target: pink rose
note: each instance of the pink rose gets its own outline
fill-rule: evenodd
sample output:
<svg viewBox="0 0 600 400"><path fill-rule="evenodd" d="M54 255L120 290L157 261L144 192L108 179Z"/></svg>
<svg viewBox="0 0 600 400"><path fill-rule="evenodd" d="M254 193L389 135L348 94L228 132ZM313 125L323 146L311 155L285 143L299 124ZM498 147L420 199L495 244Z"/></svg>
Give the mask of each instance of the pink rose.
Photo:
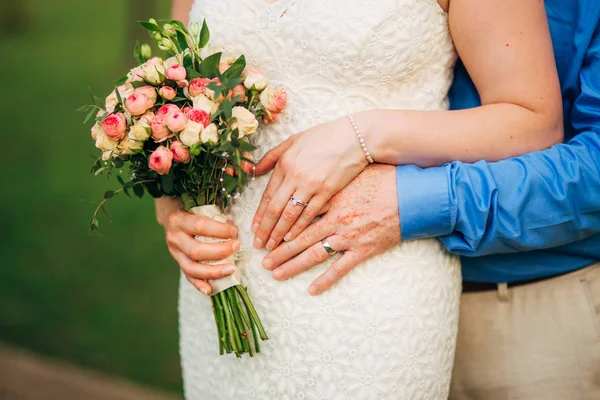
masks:
<svg viewBox="0 0 600 400"><path fill-rule="evenodd" d="M274 121L277 117L277 115L283 111L286 105L287 101L287 94L284 88L277 88L267 87L260 95L260 101L264 107L267 112L267 117L264 119Z"/></svg>
<svg viewBox="0 0 600 400"><path fill-rule="evenodd" d="M119 140L124 137L126 128L126 119L123 113L118 113L109 115L102 123L102 128L109 139L114 140Z"/></svg>
<svg viewBox="0 0 600 400"><path fill-rule="evenodd" d="M180 64L176 64L171 66L166 70L166 77L171 80L178 81L184 80L186 77L186 72L185 68L181 65Z"/></svg>
<svg viewBox="0 0 600 400"><path fill-rule="evenodd" d="M167 119L166 120L168 129L173 132L179 132L185 128L187 121L186 116L179 110L171 113L167 115Z"/></svg>
<svg viewBox="0 0 600 400"><path fill-rule="evenodd" d="M242 159L241 168L246 174L250 173L253 169L253 164L250 162ZM248 160L253 160L252 154L249 152L243 152L242 154L242 158L244 158Z"/></svg>
<svg viewBox="0 0 600 400"><path fill-rule="evenodd" d="M173 141L170 146L170 149L173 155L173 160L176 162L185 163L189 162L191 158L190 151L184 147L183 143L179 141Z"/></svg>
<svg viewBox="0 0 600 400"><path fill-rule="evenodd" d="M145 113L151 106L150 100L146 96L142 94L136 93L135 92L129 96L126 101L125 107L128 112L133 115L141 115Z"/></svg>
<svg viewBox="0 0 600 400"><path fill-rule="evenodd" d="M193 107L187 106L181 109L181 111L187 116L189 115L187 115L189 111L193 110Z"/></svg>
<svg viewBox="0 0 600 400"><path fill-rule="evenodd" d="M172 112L179 111L179 109L176 105L172 104L165 104L157 110L156 115L161 115L166 116L172 113Z"/></svg>
<svg viewBox="0 0 600 400"><path fill-rule="evenodd" d="M151 103L151 107L153 106L157 99L157 93L155 88L151 86L148 85L146 86L139 87L134 90L134 93L139 94L141 94L145 96L149 99Z"/></svg>
<svg viewBox="0 0 600 400"><path fill-rule="evenodd" d="M166 100L171 100L176 97L176 91L172 88L168 86L164 86L159 89L159 92L160 96Z"/></svg>
<svg viewBox="0 0 600 400"><path fill-rule="evenodd" d="M139 121L144 121L149 124L150 124L155 115L155 114L149 111L150 112L147 112L140 117Z"/></svg>
<svg viewBox="0 0 600 400"><path fill-rule="evenodd" d="M234 98L235 97L239 96L239 98L237 102L242 103L246 101L247 101L246 90L243 84L239 84L233 88L229 93L227 97L230 100Z"/></svg>
<svg viewBox="0 0 600 400"><path fill-rule="evenodd" d="M210 122L211 117L208 113L202 110L198 110L193 108L186 113L188 119L197 123L201 123L205 128Z"/></svg>
<svg viewBox="0 0 600 400"><path fill-rule="evenodd" d="M172 166L173 154L169 149L163 146L159 146L150 156L149 161L149 168L157 172L158 174L163 175L167 174Z"/></svg>
<svg viewBox="0 0 600 400"><path fill-rule="evenodd" d="M166 115L156 115L152 120L150 124L152 136L155 141L159 142L163 141L168 138L171 132L169 130L166 123Z"/></svg>
<svg viewBox="0 0 600 400"><path fill-rule="evenodd" d="M190 97L193 98L205 93L206 91L206 86L211 80L207 78L197 78L192 80L189 84L188 89Z"/></svg>
<svg viewBox="0 0 600 400"><path fill-rule="evenodd" d="M233 167L229 166L225 168L224 172L229 175L232 176L234 176L235 172Z"/></svg>

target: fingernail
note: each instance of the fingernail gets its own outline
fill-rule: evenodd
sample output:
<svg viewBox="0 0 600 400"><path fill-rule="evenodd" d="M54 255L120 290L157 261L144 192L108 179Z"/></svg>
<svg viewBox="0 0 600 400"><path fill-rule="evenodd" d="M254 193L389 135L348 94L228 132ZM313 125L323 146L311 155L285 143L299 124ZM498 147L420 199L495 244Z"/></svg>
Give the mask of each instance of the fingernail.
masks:
<svg viewBox="0 0 600 400"><path fill-rule="evenodd" d="M265 258L262 263L264 268L268 270L269 270L273 267L274 261L268 258Z"/></svg>
<svg viewBox="0 0 600 400"><path fill-rule="evenodd" d="M308 293L312 296L314 296L318 294L318 286L313 284L311 284L308 289Z"/></svg>
<svg viewBox="0 0 600 400"><path fill-rule="evenodd" d="M201 288L200 290L204 295L208 295L207 290L205 288Z"/></svg>
<svg viewBox="0 0 600 400"><path fill-rule="evenodd" d="M272 275L274 279L279 280L283 278L284 272L284 271L280 269L276 269L272 271Z"/></svg>
<svg viewBox="0 0 600 400"><path fill-rule="evenodd" d="M256 237L254 241L254 246L257 250L258 249L262 248L263 242L261 238Z"/></svg>
<svg viewBox="0 0 600 400"><path fill-rule="evenodd" d="M275 246L275 240L271 239L267 242L266 248L269 250L273 250L273 249Z"/></svg>
<svg viewBox="0 0 600 400"><path fill-rule="evenodd" d="M257 229L258 231L259 223L255 223L253 224L251 229L252 233L256 233Z"/></svg>
<svg viewBox="0 0 600 400"><path fill-rule="evenodd" d="M221 271L223 275L228 275L232 274L235 270L236 269L232 266L225 266Z"/></svg>
<svg viewBox="0 0 600 400"><path fill-rule="evenodd" d="M292 238L292 234L290 233L288 233L285 235L283 240L287 242L291 240Z"/></svg>
<svg viewBox="0 0 600 400"><path fill-rule="evenodd" d="M233 238L237 238L238 232L238 231L237 227L233 227L231 230L231 237Z"/></svg>
<svg viewBox="0 0 600 400"><path fill-rule="evenodd" d="M240 242L236 241L232 244L233 251L236 252L240 250L241 246Z"/></svg>

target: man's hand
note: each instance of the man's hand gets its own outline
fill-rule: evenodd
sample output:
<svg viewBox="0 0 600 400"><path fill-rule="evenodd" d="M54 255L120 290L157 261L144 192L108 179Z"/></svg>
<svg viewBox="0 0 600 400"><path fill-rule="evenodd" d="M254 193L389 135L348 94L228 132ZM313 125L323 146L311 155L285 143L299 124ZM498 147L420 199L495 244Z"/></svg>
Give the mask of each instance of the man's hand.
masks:
<svg viewBox="0 0 600 400"><path fill-rule="evenodd" d="M236 241L237 235L237 229L232 223L221 223L205 217L199 217L184 211L179 200L164 198L156 200L157 218L159 223L165 227L166 238L169 251L189 281L200 291L206 295L210 295L211 287L207 280L212 279L218 279L232 274L234 270L233 265L210 265L201 263L197 260L210 261L223 260L239 250L240 244ZM224 242L216 243L202 243L194 239L195 235L225 239L233 239Z"/></svg>
<svg viewBox="0 0 600 400"><path fill-rule="evenodd" d="M346 187L333 197L328 205L328 211L317 221L308 226L296 239L282 244L263 260L263 266L268 270L272 270L272 274L275 279L282 280L292 277L317 265L330 257L321 242L324 238L333 249L344 254L325 272L310 285L308 292L312 295L317 295L326 290L360 263L400 243L401 237L396 186L396 174L394 165L372 165L367 168Z"/></svg>

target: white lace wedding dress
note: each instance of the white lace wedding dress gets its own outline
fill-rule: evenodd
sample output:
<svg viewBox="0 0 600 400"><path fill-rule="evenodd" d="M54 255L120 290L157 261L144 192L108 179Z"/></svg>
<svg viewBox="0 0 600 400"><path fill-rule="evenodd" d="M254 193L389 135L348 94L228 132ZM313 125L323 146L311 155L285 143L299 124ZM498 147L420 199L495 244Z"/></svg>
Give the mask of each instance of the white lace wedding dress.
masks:
<svg viewBox="0 0 600 400"><path fill-rule="evenodd" d="M271 400L296 399L446 399L453 362L460 290L459 260L448 254L436 240L413 241L396 247L356 268L338 284L319 297L310 297L306 291L309 283L329 266L328 262L286 282L275 281L260 265L265 252L252 249L251 221L268 178L263 176L233 206L233 218L240 228L242 248L238 261L257 309L271 339L263 344L261 353L253 358L236 359L234 355L219 356L215 324L209 299L196 291L184 278L180 282L180 344L186 398L194 400L266 399ZM284 86L288 92L288 107L281 119L258 133L259 156L294 133L351 112L380 108L421 109L447 109L446 95L451 81L451 70L456 57L448 29L447 16L434 0L282 0L270 5L263 0L197 0L191 12L191 22L206 19L211 31L211 44L246 54L248 64L262 68L274 83Z"/></svg>

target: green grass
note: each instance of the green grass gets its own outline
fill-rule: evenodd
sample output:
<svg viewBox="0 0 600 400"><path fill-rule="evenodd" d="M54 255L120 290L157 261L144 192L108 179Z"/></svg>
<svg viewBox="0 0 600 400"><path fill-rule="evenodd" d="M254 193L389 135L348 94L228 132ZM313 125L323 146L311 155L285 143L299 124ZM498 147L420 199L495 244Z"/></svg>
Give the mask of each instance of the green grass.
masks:
<svg viewBox="0 0 600 400"><path fill-rule="evenodd" d="M108 93L115 78L123 74L125 47L132 47L125 39L129 23L133 23L122 0L85 1L77 0L50 1L30 0L25 3L28 17L22 30L0 35L1 75L0 127L4 145L0 157L0 226L2 230L0 245L0 340L165 389L180 391L177 322L177 298L178 270L166 251L162 229L156 225L151 199L138 200L119 196L109 203L113 225L101 218L102 236L90 237L87 232L89 218L94 208L89 202L101 199L104 191L116 185L90 175L91 155L96 153L87 126L82 125L83 114L73 112L77 107L89 102L88 87L103 98ZM163 2L162 13L156 17L165 17L167 2Z"/></svg>

